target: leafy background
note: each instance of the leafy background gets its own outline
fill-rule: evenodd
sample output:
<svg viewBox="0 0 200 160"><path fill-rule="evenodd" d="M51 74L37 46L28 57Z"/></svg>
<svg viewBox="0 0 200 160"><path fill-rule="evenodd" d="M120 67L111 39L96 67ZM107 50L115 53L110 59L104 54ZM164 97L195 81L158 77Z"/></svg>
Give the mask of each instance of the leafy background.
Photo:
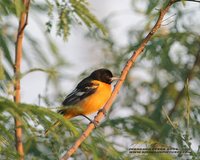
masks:
<svg viewBox="0 0 200 160"><path fill-rule="evenodd" d="M89 122L79 117L66 121L55 112L56 108L77 82L95 68L107 67L116 74L120 74L124 64L155 22L159 12L158 9L164 5L162 1L125 1L126 7L121 9L121 2L108 1L93 2L73 0L67 1L48 1L42 2L32 1L29 14L29 24L25 31L25 37L23 45L23 60L21 77L22 85L22 103L18 105L12 102L13 90L13 68L15 43L19 16L23 8L20 0L14 2L3 0L0 3L0 110L0 159L17 159L18 155L14 149L15 143L13 117L18 117L23 123L23 137L26 159L58 159L73 143L86 127ZM100 125L82 145L73 157L75 159L171 159L199 158L200 120L199 114L200 80L199 68L200 64L200 35L198 18L199 14L199 3L184 2L175 4L167 15L159 32L155 35L133 67L117 99L105 120ZM174 147L188 150L190 154L130 154L128 149L132 147ZM62 120L62 126L51 132L47 137L43 136L44 128L49 128L56 119ZM115 7L120 7L117 11L107 14L103 9ZM100 23L94 15L102 19ZM99 13L96 7L103 11ZM81 50L86 47L89 51Z"/></svg>

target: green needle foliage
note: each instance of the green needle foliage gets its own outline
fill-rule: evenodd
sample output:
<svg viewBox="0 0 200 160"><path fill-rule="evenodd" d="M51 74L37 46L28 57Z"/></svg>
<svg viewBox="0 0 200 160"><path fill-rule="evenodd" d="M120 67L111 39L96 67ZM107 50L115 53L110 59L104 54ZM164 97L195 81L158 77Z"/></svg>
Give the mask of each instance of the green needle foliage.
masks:
<svg viewBox="0 0 200 160"><path fill-rule="evenodd" d="M55 9L59 17L59 19L57 23L57 33L58 35L63 37L64 40L66 40L70 33L70 31L72 24L84 24L89 28L93 28L95 27L99 29L105 36L107 32L105 28L96 18L89 10L87 6L90 4L86 1L88 0L71 0L61 1L57 0L55 1L47 1L48 7L49 9L48 14L50 18L50 20L46 23L47 27L47 31L50 32L53 26L54 22L54 16L53 12Z"/></svg>
<svg viewBox="0 0 200 160"><path fill-rule="evenodd" d="M73 27L86 27L90 30L86 35L87 40L95 44L95 49L92 53L99 56L99 63L112 70L115 74L119 75L126 61L137 47L153 25L159 13L158 9L167 3L159 0L141 1L129 1L133 13L143 17L142 22L136 23L134 19L130 19L133 25L122 34L128 39L123 45L118 43L119 37L113 36L114 25L113 20L117 14L112 14L105 19L103 23L99 22L89 9L89 3L85 0L47 0L43 2L31 1L29 19L34 21L39 32L33 35L26 27L23 49L23 62L26 67L22 68L21 79L36 72L43 72L46 78L46 90L39 97L39 105L28 103L15 104L12 100L14 79L13 73L14 53L19 14L25 9L21 0L12 1L0 0L0 7L0 159L18 159L19 156L15 149L14 124L14 116L22 122L23 134L23 141L25 152L25 159L33 159L52 160L59 159L64 152L71 147L87 126L88 122L82 118L75 118L71 120L65 120L61 115L56 113L55 108L60 105L63 98L59 84L62 79L71 80L72 75L66 75L65 71L70 69L70 62L61 54L56 42L44 30L45 26L49 34L55 33L67 41ZM159 31L148 44L129 74L112 108L105 119L81 145L73 157L74 159L115 160L121 159L126 160L132 159L153 160L165 159L170 160L183 158L198 160L200 156L200 106L200 40L199 23L192 15L199 15L199 3L193 3L191 9L185 10L189 2L183 1L174 5L166 16ZM184 153L137 154L128 152L131 147L140 148L144 147L157 148L166 148L173 147L188 152ZM52 124L58 120L61 122L60 126L51 129ZM48 89L53 86L54 93L52 97L48 95ZM38 34L47 44L39 43ZM50 128L50 132L45 138L44 134L45 130ZM38 15L45 16L48 20L44 22ZM34 86L34 81L29 83Z"/></svg>

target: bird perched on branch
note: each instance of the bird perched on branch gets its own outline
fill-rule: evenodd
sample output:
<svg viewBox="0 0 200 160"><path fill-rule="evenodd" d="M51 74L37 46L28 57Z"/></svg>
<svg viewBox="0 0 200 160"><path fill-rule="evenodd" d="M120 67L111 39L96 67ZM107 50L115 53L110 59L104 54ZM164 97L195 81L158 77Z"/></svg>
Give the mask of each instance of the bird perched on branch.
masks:
<svg viewBox="0 0 200 160"><path fill-rule="evenodd" d="M90 75L82 80L76 87L65 99L62 104L63 108L57 111L64 116L64 118L69 119L80 115L85 117L90 120L86 115L96 112L102 108L108 100L111 95L112 91L111 83L115 80L120 79L118 78L113 76L112 72L110 70L106 69L100 69L93 71ZM60 121L56 121L51 128L56 126L59 125ZM50 130L46 130L45 135L47 135L49 131Z"/></svg>

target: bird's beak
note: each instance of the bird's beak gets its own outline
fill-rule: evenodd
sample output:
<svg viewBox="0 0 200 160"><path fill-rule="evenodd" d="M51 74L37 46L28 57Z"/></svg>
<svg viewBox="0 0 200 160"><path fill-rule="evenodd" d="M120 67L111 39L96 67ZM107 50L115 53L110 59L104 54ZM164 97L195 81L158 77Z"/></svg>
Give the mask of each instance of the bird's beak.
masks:
<svg viewBox="0 0 200 160"><path fill-rule="evenodd" d="M120 79L120 77L112 77L111 80L111 82L115 81Z"/></svg>

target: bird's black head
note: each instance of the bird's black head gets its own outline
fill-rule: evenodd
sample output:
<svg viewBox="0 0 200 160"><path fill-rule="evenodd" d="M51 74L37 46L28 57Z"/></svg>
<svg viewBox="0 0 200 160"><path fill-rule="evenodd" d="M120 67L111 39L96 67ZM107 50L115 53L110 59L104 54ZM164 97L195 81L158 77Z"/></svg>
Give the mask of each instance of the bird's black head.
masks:
<svg viewBox="0 0 200 160"><path fill-rule="evenodd" d="M107 69L100 69L96 70L90 74L92 75L88 76L94 80L98 80L105 83L110 84L111 84L113 80L112 81L113 76L111 71Z"/></svg>

